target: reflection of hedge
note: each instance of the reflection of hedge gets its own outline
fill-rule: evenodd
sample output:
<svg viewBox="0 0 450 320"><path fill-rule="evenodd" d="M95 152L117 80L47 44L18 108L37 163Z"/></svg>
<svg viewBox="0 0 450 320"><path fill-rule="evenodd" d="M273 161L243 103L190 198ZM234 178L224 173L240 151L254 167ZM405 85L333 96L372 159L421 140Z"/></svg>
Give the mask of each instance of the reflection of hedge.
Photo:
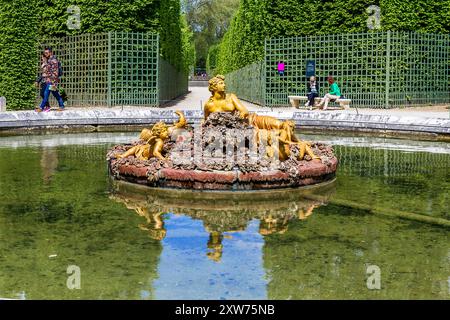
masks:
<svg viewBox="0 0 450 320"><path fill-rule="evenodd" d="M348 32L362 32L367 31L367 20L369 15L365 10L371 5L379 5L381 9L381 22L382 30L420 31L437 33L450 31L450 1L446 0L431 1L427 0L351 0L338 0L334 1L324 0L281 0L277 1L269 0L250 0L242 1L239 10L232 21L231 25L222 42L218 62L218 72L227 73L264 58L264 38L271 37L324 34L334 34Z"/></svg>
<svg viewBox="0 0 450 320"><path fill-rule="evenodd" d="M31 0L0 0L0 96L6 96L8 106L17 109L32 106L34 101L34 96L33 81L35 77L35 60L36 56L34 48L36 42L37 30L36 8Z"/></svg>
<svg viewBox="0 0 450 320"><path fill-rule="evenodd" d="M184 61L182 38L182 27L180 18L180 0L118 0L102 1L80 0L74 2L70 0L54 0L50 2L45 0L12 1L0 0L0 35L1 53L0 70L1 74L0 83L0 95L6 95L8 107L14 109L31 107L34 96L34 91L32 87L32 81L35 77L35 70L37 63L36 53L34 49L37 37L58 36L115 31L156 32L160 33L161 43L161 55L178 69L187 71L189 67ZM68 15L67 8L72 5L77 5L81 12L81 24L79 30L69 30L67 26Z"/></svg>

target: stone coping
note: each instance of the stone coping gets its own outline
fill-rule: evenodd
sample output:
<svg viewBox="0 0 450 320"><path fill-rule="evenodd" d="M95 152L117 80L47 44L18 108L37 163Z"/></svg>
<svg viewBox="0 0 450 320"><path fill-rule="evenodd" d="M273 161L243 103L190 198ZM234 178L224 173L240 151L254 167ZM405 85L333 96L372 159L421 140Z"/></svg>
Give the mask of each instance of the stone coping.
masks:
<svg viewBox="0 0 450 320"><path fill-rule="evenodd" d="M69 109L63 112L52 111L47 113L37 113L33 111L0 112L0 130L5 130L25 128L42 128L88 126L127 126L153 124L161 120L171 124L178 119L173 110L146 108L133 109L129 108L120 109L116 108L106 109ZM261 115L269 115L281 119L291 119L295 121L298 127L337 130L364 131L364 130L427 133L446 135L450 135L450 119L418 117L391 115L361 114L354 114L334 112L270 111L257 111ZM203 112L199 110L185 110L186 119L191 123L199 123L203 118Z"/></svg>

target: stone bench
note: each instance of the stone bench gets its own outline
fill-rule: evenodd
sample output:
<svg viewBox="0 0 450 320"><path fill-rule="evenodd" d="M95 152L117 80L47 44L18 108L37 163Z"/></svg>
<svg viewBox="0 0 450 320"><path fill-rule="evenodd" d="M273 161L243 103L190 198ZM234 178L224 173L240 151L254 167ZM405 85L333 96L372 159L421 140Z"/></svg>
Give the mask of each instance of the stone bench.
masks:
<svg viewBox="0 0 450 320"><path fill-rule="evenodd" d="M292 106L292 107L300 109L300 102L307 103L305 102L309 100L307 96L288 96L290 102ZM332 100L332 102L338 103L341 109L349 109L350 103L351 103L351 99L335 99L337 100ZM319 104L322 98L316 96L314 106L308 106L311 111L313 108L318 108L318 104Z"/></svg>

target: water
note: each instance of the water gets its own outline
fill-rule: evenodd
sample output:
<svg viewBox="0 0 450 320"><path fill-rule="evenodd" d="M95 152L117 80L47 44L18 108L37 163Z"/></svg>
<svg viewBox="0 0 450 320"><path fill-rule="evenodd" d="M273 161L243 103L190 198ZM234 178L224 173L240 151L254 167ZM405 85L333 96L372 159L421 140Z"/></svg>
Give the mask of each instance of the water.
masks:
<svg viewBox="0 0 450 320"><path fill-rule="evenodd" d="M307 139L333 143L340 162L336 182L314 189L258 195L232 196L171 192L167 191L148 193L125 184L112 183L108 178L105 156L106 151L111 145L132 140L137 136L133 133L82 134L9 137L0 137L0 298L23 299L364 299L437 299L450 298L449 186L450 149L447 143L341 136L302 136ZM67 281L73 275L66 272L71 264L80 267L80 289L68 290ZM379 278L371 272L369 266L377 266L380 272ZM381 289L372 289L378 278Z"/></svg>

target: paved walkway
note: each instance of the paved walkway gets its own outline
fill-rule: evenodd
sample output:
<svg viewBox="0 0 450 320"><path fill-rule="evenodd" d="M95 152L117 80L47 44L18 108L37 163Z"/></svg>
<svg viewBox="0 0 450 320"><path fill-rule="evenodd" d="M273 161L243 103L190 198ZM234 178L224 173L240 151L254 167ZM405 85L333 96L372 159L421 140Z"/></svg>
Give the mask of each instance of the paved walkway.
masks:
<svg viewBox="0 0 450 320"><path fill-rule="evenodd" d="M307 110L303 110L303 112L320 113L328 113L332 112L354 114L383 115L393 115L403 117L437 118L450 119L450 109L446 109L450 106L443 105L441 106L417 107L394 109L361 109L352 108L348 110L327 110L329 111L315 110L311 111ZM164 108L172 110L180 109L185 110L203 110L203 104L209 99L210 95L207 87L189 87L190 93L180 98L165 105ZM241 102L251 111L267 111L269 110L276 113L294 113L292 112L302 111L291 107L271 108L263 107L244 101Z"/></svg>

